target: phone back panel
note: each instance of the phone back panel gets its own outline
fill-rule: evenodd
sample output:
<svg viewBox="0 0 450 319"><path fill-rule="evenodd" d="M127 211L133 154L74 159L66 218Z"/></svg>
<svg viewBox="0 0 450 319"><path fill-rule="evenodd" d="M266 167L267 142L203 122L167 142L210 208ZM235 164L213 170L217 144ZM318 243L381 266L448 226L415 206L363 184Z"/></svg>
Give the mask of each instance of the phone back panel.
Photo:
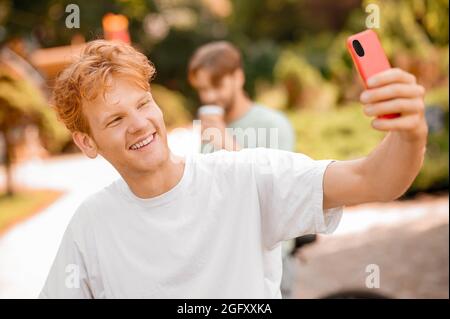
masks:
<svg viewBox="0 0 450 319"><path fill-rule="evenodd" d="M377 35L374 31L369 29L351 36L347 40L347 47L358 70L363 80L365 85L368 78L375 74L390 68L390 64L385 54ZM352 45L353 40L358 40L362 45L364 52L364 56L359 57Z"/></svg>

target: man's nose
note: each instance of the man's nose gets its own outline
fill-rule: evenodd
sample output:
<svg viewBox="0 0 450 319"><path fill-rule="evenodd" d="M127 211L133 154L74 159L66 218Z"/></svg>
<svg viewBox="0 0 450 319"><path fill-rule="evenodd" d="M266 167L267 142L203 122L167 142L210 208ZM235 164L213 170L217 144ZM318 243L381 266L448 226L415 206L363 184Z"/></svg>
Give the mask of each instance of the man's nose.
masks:
<svg viewBox="0 0 450 319"><path fill-rule="evenodd" d="M140 131L145 129L148 125L148 120L141 114L137 112L130 117L130 123L128 128L128 132L131 134L134 134L139 132Z"/></svg>

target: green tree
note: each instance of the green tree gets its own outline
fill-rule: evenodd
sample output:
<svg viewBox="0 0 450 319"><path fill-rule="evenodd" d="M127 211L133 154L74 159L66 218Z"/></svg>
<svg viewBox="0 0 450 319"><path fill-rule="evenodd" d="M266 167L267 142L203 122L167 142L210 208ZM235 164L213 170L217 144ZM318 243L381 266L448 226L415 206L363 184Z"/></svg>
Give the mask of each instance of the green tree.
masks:
<svg viewBox="0 0 450 319"><path fill-rule="evenodd" d="M53 143L62 139L67 138L67 132L63 129L61 124L56 120L56 116L49 106L45 99L37 89L30 84L23 80L19 80L7 74L0 73L0 134L4 137L5 151L5 157L4 162L6 170L6 195L13 195L13 189L11 165L13 161L13 155L14 141L12 137L14 130L28 124L36 124L39 128L42 136L52 137ZM50 148L56 144L49 143Z"/></svg>

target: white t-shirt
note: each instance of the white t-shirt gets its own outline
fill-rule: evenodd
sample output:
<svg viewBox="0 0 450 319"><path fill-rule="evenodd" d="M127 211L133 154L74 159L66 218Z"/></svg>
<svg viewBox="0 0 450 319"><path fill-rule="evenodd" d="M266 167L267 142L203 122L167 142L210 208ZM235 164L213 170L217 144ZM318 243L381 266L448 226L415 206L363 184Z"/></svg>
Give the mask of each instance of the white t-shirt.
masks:
<svg viewBox="0 0 450 319"><path fill-rule="evenodd" d="M335 230L342 215L342 207L323 211L323 176L326 168L333 160L314 160L302 154L261 148L233 152L221 151L210 154L195 154L187 157L183 176L176 186L162 195L148 199L141 199L133 194L122 178L82 202L70 222L39 298L281 298L280 285L282 268L281 259L281 242L301 235L315 233L329 233Z"/></svg>

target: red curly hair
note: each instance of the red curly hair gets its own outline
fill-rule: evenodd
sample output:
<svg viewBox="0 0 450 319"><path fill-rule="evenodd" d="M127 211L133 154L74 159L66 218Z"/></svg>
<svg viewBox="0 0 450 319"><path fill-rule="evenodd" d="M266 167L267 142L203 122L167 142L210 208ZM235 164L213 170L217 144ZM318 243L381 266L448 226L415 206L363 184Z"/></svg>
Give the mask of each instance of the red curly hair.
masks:
<svg viewBox="0 0 450 319"><path fill-rule="evenodd" d="M90 130L88 122L83 113L83 102L95 100L100 94L104 95L111 86L112 76L123 76L128 78L140 87L146 90L150 90L150 81L154 78L156 71L153 63L148 60L147 57L129 45L118 41L96 40L88 43L80 56L69 66L60 73L55 82L53 93L53 105L59 118L71 132L78 131L90 134Z"/></svg>

